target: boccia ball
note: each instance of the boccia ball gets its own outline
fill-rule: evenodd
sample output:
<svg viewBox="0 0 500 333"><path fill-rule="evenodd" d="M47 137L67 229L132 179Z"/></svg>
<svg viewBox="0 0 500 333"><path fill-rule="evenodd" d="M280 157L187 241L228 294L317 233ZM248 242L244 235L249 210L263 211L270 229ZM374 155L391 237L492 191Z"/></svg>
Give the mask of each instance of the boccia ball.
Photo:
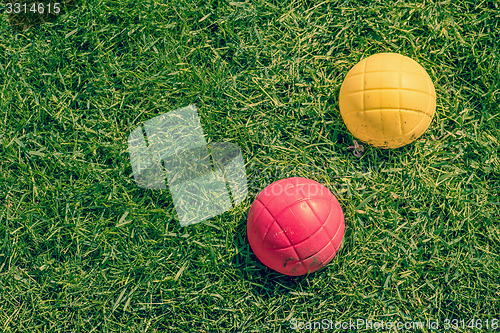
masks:
<svg viewBox="0 0 500 333"><path fill-rule="evenodd" d="M367 143L380 148L395 148L403 146L412 142L421 136L428 128L435 113L436 105L436 95L434 86L431 79L423 67L413 60L405 56L394 53L379 53L362 60L351 69L345 78L340 90L339 102L341 115L349 131L357 138Z"/></svg>
<svg viewBox="0 0 500 333"><path fill-rule="evenodd" d="M335 196L323 185L315 181L298 177L279 180L269 185L259 194L250 209L247 222L247 232L250 245L253 251L260 261L268 267L281 273L292 276L297 276L316 271L328 264L340 248L345 228L344 216L341 208Z"/></svg>

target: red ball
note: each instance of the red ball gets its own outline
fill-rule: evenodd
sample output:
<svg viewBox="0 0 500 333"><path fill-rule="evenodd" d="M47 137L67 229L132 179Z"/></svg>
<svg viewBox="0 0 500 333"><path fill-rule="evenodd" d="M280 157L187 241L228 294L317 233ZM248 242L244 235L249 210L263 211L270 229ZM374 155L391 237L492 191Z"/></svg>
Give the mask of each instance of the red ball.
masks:
<svg viewBox="0 0 500 333"><path fill-rule="evenodd" d="M277 181L266 187L257 197L250 209L247 222L247 232L250 245L255 254L263 264L283 274L297 276L316 271L323 267L331 261L340 247L345 228L344 216L341 208L335 196L323 185L315 181L298 177L294 177Z"/></svg>

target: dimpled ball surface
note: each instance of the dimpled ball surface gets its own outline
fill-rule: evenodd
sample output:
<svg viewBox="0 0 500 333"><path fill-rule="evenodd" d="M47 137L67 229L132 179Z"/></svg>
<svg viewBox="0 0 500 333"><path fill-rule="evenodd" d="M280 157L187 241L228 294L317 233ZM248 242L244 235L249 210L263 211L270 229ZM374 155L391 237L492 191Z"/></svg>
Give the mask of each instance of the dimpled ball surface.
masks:
<svg viewBox="0 0 500 333"><path fill-rule="evenodd" d="M411 143L423 134L429 126L435 113L436 103L436 95L434 86L431 79L423 67L413 60L405 56L394 53L379 53L362 60L349 71L340 89L339 103L341 115L349 131L357 138L376 147L387 148L396 148Z"/></svg>
<svg viewBox="0 0 500 333"><path fill-rule="evenodd" d="M331 261L340 247L345 228L344 216L341 208L335 196L323 185L312 180L297 177L277 181L266 187L257 197L250 209L247 222L247 232L250 245L255 254L263 264L283 274L297 276L316 271L323 267Z"/></svg>

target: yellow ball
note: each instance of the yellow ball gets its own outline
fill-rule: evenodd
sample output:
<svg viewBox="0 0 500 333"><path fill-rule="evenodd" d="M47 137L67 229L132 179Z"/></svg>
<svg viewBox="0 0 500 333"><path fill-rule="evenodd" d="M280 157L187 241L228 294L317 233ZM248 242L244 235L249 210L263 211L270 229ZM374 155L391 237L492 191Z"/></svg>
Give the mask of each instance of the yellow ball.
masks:
<svg viewBox="0 0 500 333"><path fill-rule="evenodd" d="M354 66L348 73L340 89L339 103L341 115L349 131L357 138L376 147L387 148L396 148L411 143L423 134L429 126L435 113L436 105L436 95L434 86L431 79L423 67L413 60L405 56L394 53L379 53L364 59Z"/></svg>

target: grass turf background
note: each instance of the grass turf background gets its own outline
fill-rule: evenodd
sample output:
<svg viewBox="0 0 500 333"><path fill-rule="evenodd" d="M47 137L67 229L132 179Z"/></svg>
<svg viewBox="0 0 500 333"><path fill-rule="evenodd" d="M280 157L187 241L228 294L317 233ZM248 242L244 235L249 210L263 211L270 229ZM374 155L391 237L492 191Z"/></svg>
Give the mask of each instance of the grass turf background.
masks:
<svg viewBox="0 0 500 333"><path fill-rule="evenodd" d="M445 318L500 320L499 138L499 77L500 3L496 1L427 1L423 4L382 1L263 1L241 2L211 1L124 1L81 1L68 15L21 33L13 33L4 14L0 29L0 330L7 332L134 332L291 331L291 319L302 321L365 319L375 321L417 321L438 320L443 328ZM181 229L168 191L139 189L134 183L127 150L127 135L144 120L195 102L208 140L237 143L243 151L251 193L240 206L206 222ZM266 269L253 255L246 239L246 214L257 193L271 182L289 176L305 176L324 183L337 196L346 216L344 246L328 267L310 276L290 278ZM346 72L361 59L377 52L399 52L421 63L433 80L437 93L437 113L429 129L419 140L401 149L383 150L369 147L361 159L348 151L353 139L340 118L337 95Z"/></svg>

